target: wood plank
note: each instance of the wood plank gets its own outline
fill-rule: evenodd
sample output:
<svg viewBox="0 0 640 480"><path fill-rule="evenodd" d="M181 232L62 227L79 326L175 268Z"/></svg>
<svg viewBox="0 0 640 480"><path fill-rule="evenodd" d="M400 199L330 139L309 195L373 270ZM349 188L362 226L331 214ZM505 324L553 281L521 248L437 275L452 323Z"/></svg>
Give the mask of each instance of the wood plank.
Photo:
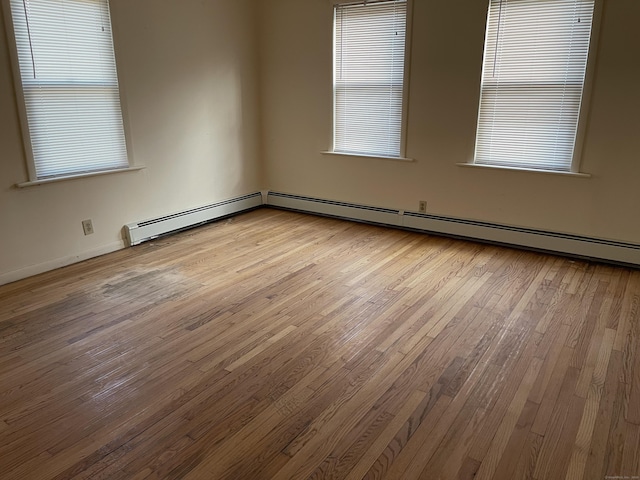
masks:
<svg viewBox="0 0 640 480"><path fill-rule="evenodd" d="M145 479L194 478L239 479L269 478L400 479L601 479L607 476L640 474L640 271L559 257L265 208L0 287L0 472L3 479Z"/></svg>
<svg viewBox="0 0 640 480"><path fill-rule="evenodd" d="M377 438L345 478L347 480L361 480L376 460L384 451L410 416L426 397L426 393L419 391L415 391L409 398L385 429Z"/></svg>
<svg viewBox="0 0 640 480"><path fill-rule="evenodd" d="M586 399L586 403L580 425L576 436L572 455L570 461L566 478L572 480L579 480L583 478L588 458L589 448L592 442L593 434L602 396L605 379L605 375L607 371L610 357L615 339L616 331L612 329L607 329L601 345L598 357Z"/></svg>
<svg viewBox="0 0 640 480"><path fill-rule="evenodd" d="M528 396L542 365L542 360L534 358L523 378L508 408L485 456L476 477L478 479L492 479L511 435L521 414Z"/></svg>
<svg viewBox="0 0 640 480"><path fill-rule="evenodd" d="M512 433L494 474L494 478L526 478L523 476L518 476L516 473L520 465L520 458L528 453L529 443L531 432L530 430L537 412L539 405L531 401L527 401Z"/></svg>

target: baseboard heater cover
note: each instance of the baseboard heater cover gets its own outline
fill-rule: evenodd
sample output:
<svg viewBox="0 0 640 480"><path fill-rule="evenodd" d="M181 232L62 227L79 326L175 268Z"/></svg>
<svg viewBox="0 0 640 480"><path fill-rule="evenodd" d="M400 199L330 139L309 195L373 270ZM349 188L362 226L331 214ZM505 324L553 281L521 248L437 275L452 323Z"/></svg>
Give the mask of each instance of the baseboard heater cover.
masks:
<svg viewBox="0 0 640 480"><path fill-rule="evenodd" d="M257 192L251 194L192 209L185 211L135 223L125 224L124 229L128 245L133 246L163 235L193 227L261 206L263 202L261 193Z"/></svg>
<svg viewBox="0 0 640 480"><path fill-rule="evenodd" d="M266 204L270 206L347 219L380 224L420 231L525 248L617 263L636 267L640 266L640 245L622 242L503 225L477 221L373 207L275 192L268 192Z"/></svg>
<svg viewBox="0 0 640 480"><path fill-rule="evenodd" d="M401 226L401 218L399 210L388 209L320 199L280 193L270 191L267 196L267 204L273 206L330 216L385 225Z"/></svg>

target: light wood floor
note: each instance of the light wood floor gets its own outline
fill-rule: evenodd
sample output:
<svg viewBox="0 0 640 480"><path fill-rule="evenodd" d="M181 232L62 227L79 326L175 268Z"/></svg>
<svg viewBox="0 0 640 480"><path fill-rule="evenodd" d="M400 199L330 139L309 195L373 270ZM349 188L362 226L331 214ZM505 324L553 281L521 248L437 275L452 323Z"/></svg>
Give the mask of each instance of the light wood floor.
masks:
<svg viewBox="0 0 640 480"><path fill-rule="evenodd" d="M5 479L346 479L604 479L608 476L640 476L640 272L550 256L280 211L264 209L16 283L0 287L0 478Z"/></svg>

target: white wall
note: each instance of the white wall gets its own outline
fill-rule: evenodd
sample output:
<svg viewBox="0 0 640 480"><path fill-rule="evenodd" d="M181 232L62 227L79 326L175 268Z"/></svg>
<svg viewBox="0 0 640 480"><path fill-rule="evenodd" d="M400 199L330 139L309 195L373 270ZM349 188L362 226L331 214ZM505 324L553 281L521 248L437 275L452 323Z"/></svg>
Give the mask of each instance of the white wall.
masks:
<svg viewBox="0 0 640 480"><path fill-rule="evenodd" d="M145 0L111 0L115 47L134 163L145 165L146 170L100 176L19 189L13 185L28 180L27 176L3 17L0 25L0 280L7 281L123 246L121 232L124 224L174 212L259 190L263 184L259 156L259 133L257 87L256 11L253 0L191 0L169 1ZM95 234L84 237L81 220L93 219Z"/></svg>
<svg viewBox="0 0 640 480"><path fill-rule="evenodd" d="M430 213L640 243L640 61L640 0L606 0L581 169L593 175L588 179L545 174L465 168L455 164L470 160L473 151L487 0L414 0L407 155L417 160L413 163L320 155L330 147L332 108L332 1L324 0L111 0L117 58L134 162L148 167L144 171L101 176L20 189L13 187L27 178L3 19L0 28L0 283L123 246L121 232L123 224L206 204L265 188L284 192L414 211L419 200L426 199ZM92 218L96 234L84 237L80 220Z"/></svg>
<svg viewBox="0 0 640 480"><path fill-rule="evenodd" d="M461 167L455 164L469 161L473 154L486 15L488 0L414 0L407 153L415 163L323 155L319 152L330 148L332 108L332 4L331 0L264 0L261 4L261 102L263 114L263 152L268 186L271 190L385 207L417 211L419 199L428 200L428 213L640 243L640 113L640 0L607 0L602 19L595 75L582 160L582 171L592 174L590 179L547 174Z"/></svg>

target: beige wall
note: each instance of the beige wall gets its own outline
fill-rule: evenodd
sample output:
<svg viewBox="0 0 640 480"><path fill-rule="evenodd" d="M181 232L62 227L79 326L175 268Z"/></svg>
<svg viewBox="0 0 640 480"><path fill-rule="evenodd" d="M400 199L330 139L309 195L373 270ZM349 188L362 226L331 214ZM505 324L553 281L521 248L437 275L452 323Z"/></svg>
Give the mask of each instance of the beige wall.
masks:
<svg viewBox="0 0 640 480"><path fill-rule="evenodd" d="M458 167L472 157L482 57L486 0L414 0L407 153L415 163L321 155L331 145L332 0L111 0L116 50L134 163L147 166L145 170L18 189L13 184L27 180L5 33L0 21L0 283L122 247L122 225L263 189L414 211L419 200L426 199L431 213L640 243L640 61L640 0L606 0L604 9L581 169L593 175L588 179L545 174ZM92 218L96 234L84 237L80 220Z"/></svg>
<svg viewBox="0 0 640 480"><path fill-rule="evenodd" d="M13 185L27 180L3 18L0 24L0 278L6 281L122 247L121 228L127 223L166 214L259 190L262 185L258 146L256 14L253 0L186 0L174 1L142 0L111 0L115 48L134 164L146 165L146 170L94 177L20 189ZM95 234L84 237L80 221L88 218L93 219Z"/></svg>
<svg viewBox="0 0 640 480"><path fill-rule="evenodd" d="M592 174L590 179L547 174L462 167L455 165L472 159L479 92L487 0L414 0L407 148L407 156L415 159L415 163L323 155L319 152L330 148L332 108L332 9L330 0L264 0L261 4L261 98L263 114L263 156L269 189L278 191L391 208L417 210L419 199L427 200L429 213L640 243L640 61L640 0L607 0L602 19L593 89L582 159L582 171Z"/></svg>

